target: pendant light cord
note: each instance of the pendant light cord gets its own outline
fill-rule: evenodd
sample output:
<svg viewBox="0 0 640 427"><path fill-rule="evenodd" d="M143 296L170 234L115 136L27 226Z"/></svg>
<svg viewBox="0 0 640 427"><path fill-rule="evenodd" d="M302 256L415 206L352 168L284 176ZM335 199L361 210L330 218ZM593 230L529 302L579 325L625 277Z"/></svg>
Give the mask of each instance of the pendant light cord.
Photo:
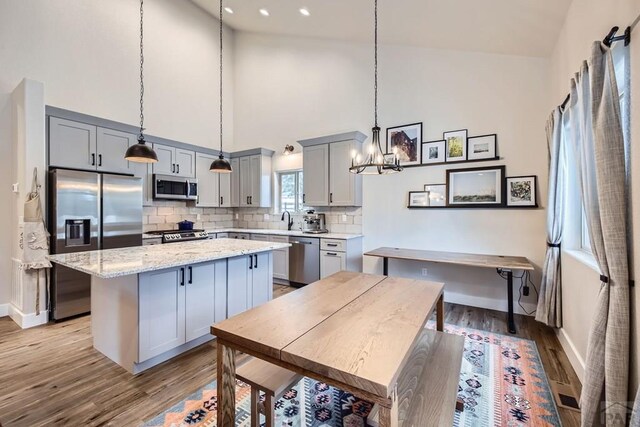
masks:
<svg viewBox="0 0 640 427"><path fill-rule="evenodd" d="M220 76L220 91L219 95L220 99L220 155L222 155L223 139L223 75L223 0L220 0L219 10L220 10L219 16L220 22L219 38L220 44L220 68L219 72Z"/></svg>
<svg viewBox="0 0 640 427"><path fill-rule="evenodd" d="M145 0L140 0L140 129L139 140L144 141L143 130L144 132L144 112L143 101L144 93L143 70L144 63L143 44L143 1Z"/></svg>
<svg viewBox="0 0 640 427"><path fill-rule="evenodd" d="M375 127L378 127L378 1L374 0L374 119Z"/></svg>

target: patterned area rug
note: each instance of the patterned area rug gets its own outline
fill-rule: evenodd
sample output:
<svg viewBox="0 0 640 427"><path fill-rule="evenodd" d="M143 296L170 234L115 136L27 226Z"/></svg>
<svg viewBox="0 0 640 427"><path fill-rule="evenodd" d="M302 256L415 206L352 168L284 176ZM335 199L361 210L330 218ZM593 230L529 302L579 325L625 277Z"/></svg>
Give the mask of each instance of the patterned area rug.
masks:
<svg viewBox="0 0 640 427"><path fill-rule="evenodd" d="M464 402L465 410L455 416L454 427L524 426L561 426L557 410L535 343L529 340L467 328L445 325L446 332L465 336L465 347L458 391L458 395ZM276 403L276 426L299 427L366 427L366 418L373 406L369 403L311 378L305 378ZM148 422L144 427L212 427L216 425L216 383L212 382ZM236 388L236 426L245 427L250 425L250 387L238 380Z"/></svg>

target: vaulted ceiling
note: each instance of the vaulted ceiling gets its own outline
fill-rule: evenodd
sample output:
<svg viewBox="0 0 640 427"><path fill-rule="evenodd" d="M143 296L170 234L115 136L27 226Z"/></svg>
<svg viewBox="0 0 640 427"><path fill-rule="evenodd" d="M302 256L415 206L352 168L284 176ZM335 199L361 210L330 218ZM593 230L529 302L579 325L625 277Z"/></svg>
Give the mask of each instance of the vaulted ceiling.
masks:
<svg viewBox="0 0 640 427"><path fill-rule="evenodd" d="M572 0L379 0L379 36L382 43L410 45L433 48L545 57L550 55ZM236 30L294 36L327 38L360 42L371 42L373 35L373 0L224 0L224 6L232 8L233 14L225 13L224 21ZM217 18L219 5L218 0L191 0ZM306 8L311 15L305 17L299 12L300 8ZM270 16L264 16L258 11L262 8L268 10Z"/></svg>

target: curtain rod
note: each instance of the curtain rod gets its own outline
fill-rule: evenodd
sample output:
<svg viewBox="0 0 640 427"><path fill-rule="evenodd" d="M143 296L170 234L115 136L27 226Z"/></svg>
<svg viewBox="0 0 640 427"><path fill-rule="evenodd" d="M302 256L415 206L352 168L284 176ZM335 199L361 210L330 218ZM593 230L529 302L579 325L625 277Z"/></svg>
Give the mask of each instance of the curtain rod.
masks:
<svg viewBox="0 0 640 427"><path fill-rule="evenodd" d="M607 47L611 47L614 42L623 41L625 46L629 45L631 41L631 35L632 27L628 26L625 30L624 34L616 37L616 33L619 31L619 27L614 26L603 40L603 42ZM570 99L570 94L568 94L560 106L563 111ZM636 20L633 25L637 23L640 16Z"/></svg>

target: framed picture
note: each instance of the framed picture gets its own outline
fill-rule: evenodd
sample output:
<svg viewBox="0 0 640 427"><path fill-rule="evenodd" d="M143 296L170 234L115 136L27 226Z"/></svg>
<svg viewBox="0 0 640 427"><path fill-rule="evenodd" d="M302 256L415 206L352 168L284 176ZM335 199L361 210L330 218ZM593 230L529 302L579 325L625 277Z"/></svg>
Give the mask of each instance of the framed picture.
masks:
<svg viewBox="0 0 640 427"><path fill-rule="evenodd" d="M383 163L386 164L394 164L395 162L395 155L392 153L387 153L383 154Z"/></svg>
<svg viewBox="0 0 640 427"><path fill-rule="evenodd" d="M445 150L446 140L441 140L437 141L426 142L422 143L422 164L439 163L445 162Z"/></svg>
<svg viewBox="0 0 640 427"><path fill-rule="evenodd" d="M467 129L452 131L443 133L443 138L446 142L446 162L461 161L467 160Z"/></svg>
<svg viewBox="0 0 640 427"><path fill-rule="evenodd" d="M506 177L507 197L506 202L507 206L526 206L537 207L537 200L536 196L537 190L537 176L521 176L517 177Z"/></svg>
<svg viewBox="0 0 640 427"><path fill-rule="evenodd" d="M446 195L447 197L446 188L446 184L424 184L424 191L429 193L429 206L437 207L440 206L446 206Z"/></svg>
<svg viewBox="0 0 640 427"><path fill-rule="evenodd" d="M387 128L387 147L386 151L393 154L396 147L401 165L411 165L420 164L421 158L420 154L422 138L422 123L416 123L412 124Z"/></svg>
<svg viewBox="0 0 640 427"><path fill-rule="evenodd" d="M467 160L491 159L497 157L497 134L492 134L491 135L487 135L468 137Z"/></svg>
<svg viewBox="0 0 640 427"><path fill-rule="evenodd" d="M504 206L505 198L505 166L497 166L493 167L459 169L455 170L447 170L447 206L474 207L499 207Z"/></svg>
<svg viewBox="0 0 640 427"><path fill-rule="evenodd" d="M430 206L429 201L429 192L425 191L409 191L409 207L426 207Z"/></svg>

